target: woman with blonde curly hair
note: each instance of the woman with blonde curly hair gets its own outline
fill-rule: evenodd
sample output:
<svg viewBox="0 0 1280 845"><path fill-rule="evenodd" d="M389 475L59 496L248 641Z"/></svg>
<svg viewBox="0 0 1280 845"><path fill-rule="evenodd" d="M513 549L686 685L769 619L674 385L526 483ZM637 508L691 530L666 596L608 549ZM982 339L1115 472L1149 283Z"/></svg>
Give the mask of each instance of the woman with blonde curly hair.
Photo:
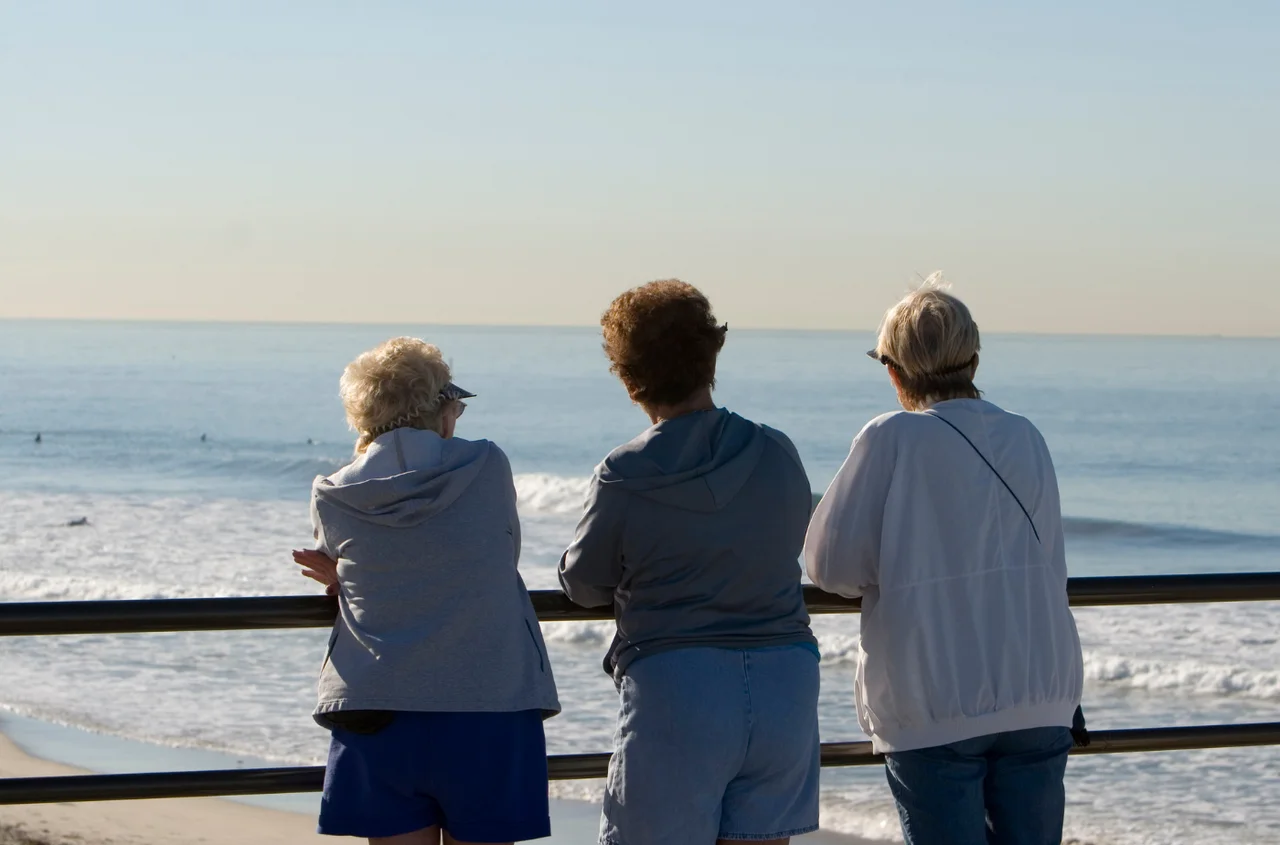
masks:
<svg viewBox="0 0 1280 845"><path fill-rule="evenodd" d="M597 468L574 541L562 558L559 579L571 600L586 607L614 606L617 631L604 665L621 692L616 751L609 767L600 839L605 845L702 845L739 840L779 844L818 828L818 653L802 594L799 556L812 502L809 482L794 446L784 434L716 406L712 398L717 359L728 328L718 323L704 294L686 283L670 280L647 284L619 295L601 320L610 367L653 424L633 440L613 450Z"/></svg>
<svg viewBox="0 0 1280 845"><path fill-rule="evenodd" d="M361 354L344 370L339 387L349 423L358 435L353 463L313 484L312 511L317 550L294 552L303 572L338 595L340 608L321 673L315 720L332 732L319 824L320 833L365 837L379 845L424 845L515 842L550 835L544 720L560 710L540 627L517 567L521 539L512 474L506 455L492 442L454 437L457 422L472 394L456 386L438 347L402 336Z"/></svg>

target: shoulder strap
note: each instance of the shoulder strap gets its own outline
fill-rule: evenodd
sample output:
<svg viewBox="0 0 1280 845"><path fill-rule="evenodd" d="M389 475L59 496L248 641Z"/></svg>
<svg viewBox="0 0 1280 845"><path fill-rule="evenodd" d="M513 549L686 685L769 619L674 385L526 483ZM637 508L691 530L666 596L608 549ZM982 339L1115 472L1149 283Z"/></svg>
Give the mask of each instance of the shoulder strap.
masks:
<svg viewBox="0 0 1280 845"><path fill-rule="evenodd" d="M937 412L931 410L924 413L935 418L949 426L965 440L988 467L1014 499L1026 517L1030 525L1038 543L1042 543L1038 531L1027 509L1009 485L986 457L963 431Z"/></svg>

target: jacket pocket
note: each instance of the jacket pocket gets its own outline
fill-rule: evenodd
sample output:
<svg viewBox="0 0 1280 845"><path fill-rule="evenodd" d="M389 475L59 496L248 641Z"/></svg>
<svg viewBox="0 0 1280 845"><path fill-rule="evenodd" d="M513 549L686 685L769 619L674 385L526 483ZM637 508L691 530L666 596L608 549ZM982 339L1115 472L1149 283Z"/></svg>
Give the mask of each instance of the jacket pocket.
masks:
<svg viewBox="0 0 1280 845"><path fill-rule="evenodd" d="M525 626L539 659L539 667L542 672L546 671L545 667L546 659L539 644L538 639L534 632L531 624L528 619L525 619Z"/></svg>

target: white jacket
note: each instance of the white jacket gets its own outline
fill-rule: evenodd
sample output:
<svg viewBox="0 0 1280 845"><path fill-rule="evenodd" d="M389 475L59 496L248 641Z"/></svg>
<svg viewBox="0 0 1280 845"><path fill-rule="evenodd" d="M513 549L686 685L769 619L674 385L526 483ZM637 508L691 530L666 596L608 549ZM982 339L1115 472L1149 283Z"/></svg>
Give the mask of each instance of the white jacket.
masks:
<svg viewBox="0 0 1280 845"><path fill-rule="evenodd" d="M812 517L805 545L807 573L820 588L847 597L863 596L856 701L858 720L878 752L894 752L943 745L993 733L1048 726L1069 727L1082 693L1082 651L1066 592L1067 577L1059 493L1051 458L1042 436L1028 420L980 399L942 401L928 412L892 412L869 422L854 440L851 452ZM999 473L1022 505L976 452L975 446ZM972 445L936 414L955 425Z"/></svg>

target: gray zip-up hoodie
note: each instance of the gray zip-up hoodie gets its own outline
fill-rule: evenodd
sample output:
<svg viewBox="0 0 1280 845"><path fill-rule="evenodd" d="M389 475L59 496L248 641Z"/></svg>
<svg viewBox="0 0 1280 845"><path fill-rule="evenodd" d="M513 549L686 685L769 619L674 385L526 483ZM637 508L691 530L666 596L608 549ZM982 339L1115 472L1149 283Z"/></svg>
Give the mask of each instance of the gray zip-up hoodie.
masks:
<svg viewBox="0 0 1280 845"><path fill-rule="evenodd" d="M555 685L536 616L518 569L520 532L512 474L506 455L492 442L445 439L430 431L401 427L377 438L351 465L313 484L312 513L319 548L339 561L340 609L320 678L316 715L345 710L448 711L513 711L540 709L548 716L560 710Z"/></svg>
<svg viewBox="0 0 1280 845"><path fill-rule="evenodd" d="M786 435L722 409L684 415L655 425L630 442L614 450L596 470L576 536L560 562L560 581L569 599L588 608L614 604L618 629L604 667L619 681L635 659L669 650L693 646L747 648L806 643L816 646L802 594L799 560L812 503L811 489L796 450Z"/></svg>

